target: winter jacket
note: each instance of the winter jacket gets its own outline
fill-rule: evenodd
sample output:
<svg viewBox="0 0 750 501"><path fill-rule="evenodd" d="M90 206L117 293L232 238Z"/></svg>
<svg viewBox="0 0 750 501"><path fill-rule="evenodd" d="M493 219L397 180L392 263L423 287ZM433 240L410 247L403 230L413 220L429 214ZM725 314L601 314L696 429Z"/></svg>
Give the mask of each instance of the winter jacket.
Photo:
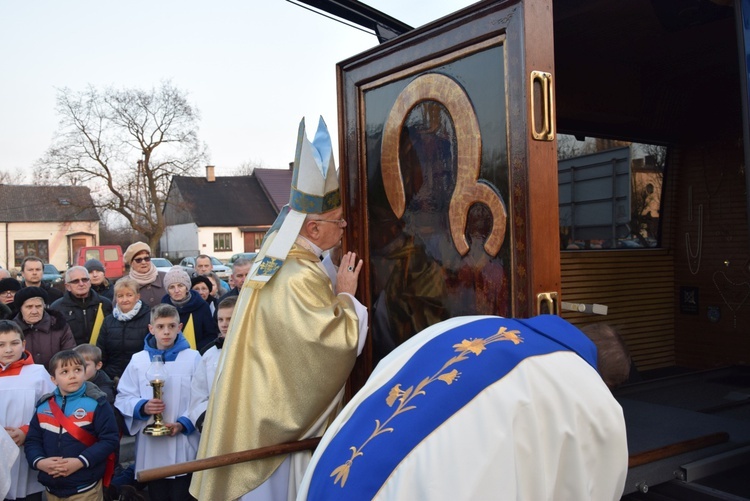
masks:
<svg viewBox="0 0 750 501"><path fill-rule="evenodd" d="M15 314L16 313L12 307L13 302L10 304L0 303L0 319L12 319Z"/></svg>
<svg viewBox="0 0 750 501"><path fill-rule="evenodd" d="M24 448L26 457L32 468L37 469L38 462L44 458L58 456L79 458L85 466L67 477L53 477L40 470L38 476L39 480L54 496L67 497L89 490L104 476L107 457L119 449L119 434L112 406L107 402L106 395L94 385L84 383L80 389L64 397L58 389L42 397L30 425ZM92 434L97 440L93 445L88 446L81 442L64 429L52 414L49 402L53 397L64 415L73 420L76 425Z"/></svg>
<svg viewBox="0 0 750 501"><path fill-rule="evenodd" d="M153 283L145 285L139 287L140 300L151 308L161 303L163 296L168 293L165 286L164 288L163 280L166 273L160 271Z"/></svg>
<svg viewBox="0 0 750 501"><path fill-rule="evenodd" d="M91 289L101 296L105 297L111 301L115 300L114 299L114 289L113 285L109 280L105 278L101 284L97 285L91 285Z"/></svg>
<svg viewBox="0 0 750 501"><path fill-rule="evenodd" d="M49 304L62 297L64 292L57 288L52 286L48 283L42 282L37 286L42 288L46 292L48 296ZM22 287L27 287L28 285L23 281L21 281Z"/></svg>
<svg viewBox="0 0 750 501"><path fill-rule="evenodd" d="M119 321L112 314L105 318L96 343L102 352L103 369L110 378L114 379L120 377L130 361L132 355L142 350L145 337L149 333L148 328L150 320L150 308L144 303L135 317L128 321Z"/></svg>
<svg viewBox="0 0 750 501"><path fill-rule="evenodd" d="M62 314L54 310L46 310L41 320L33 325L27 324L19 312L13 320L22 328L26 344L26 350L31 353L36 363L44 365L49 370L49 362L53 355L62 350L73 349L76 345L74 337L70 328Z"/></svg>
<svg viewBox="0 0 750 501"><path fill-rule="evenodd" d="M239 296L239 290L236 286L228 292L219 298L218 302L219 304L225 299L229 297L235 296Z"/></svg>
<svg viewBox="0 0 750 501"><path fill-rule="evenodd" d="M84 298L78 298L72 295L70 291L65 292L63 297L55 301L50 305L50 309L58 311L62 313L71 329L77 345L87 343L90 341L100 302L101 303L104 317L112 313L112 304L110 300L101 296L91 289L88 296Z"/></svg>
<svg viewBox="0 0 750 501"><path fill-rule="evenodd" d="M115 395L114 383L107 373L102 370L97 370L97 371L94 377L87 382L92 383L98 387L106 396L107 400L110 404L114 405Z"/></svg>
<svg viewBox="0 0 750 501"><path fill-rule="evenodd" d="M196 344L196 349L200 349L214 340L218 334L218 327L214 320L208 304L197 292L191 290L189 302L181 307L174 304L168 294L164 296L161 303L172 304L177 308L180 317L180 321L183 325L183 333L187 328L191 315L195 334Z"/></svg>

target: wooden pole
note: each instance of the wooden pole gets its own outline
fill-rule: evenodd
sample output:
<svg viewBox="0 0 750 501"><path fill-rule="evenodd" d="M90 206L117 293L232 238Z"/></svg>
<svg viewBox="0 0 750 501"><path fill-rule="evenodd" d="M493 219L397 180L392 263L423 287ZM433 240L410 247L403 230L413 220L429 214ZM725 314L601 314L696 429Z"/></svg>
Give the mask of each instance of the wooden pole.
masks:
<svg viewBox="0 0 750 501"><path fill-rule="evenodd" d="M136 476L139 482L145 482L178 475L245 462L258 459L262 459L278 455L314 449L320 441L320 437L308 439L238 452L230 453L212 457L140 471Z"/></svg>
<svg viewBox="0 0 750 501"><path fill-rule="evenodd" d="M200 471L283 454L315 449L320 441L319 437L243 451L225 454L218 456L140 471L136 476L139 482L147 482L158 479ZM631 468L695 450L727 442L730 438L727 432L718 432L695 438L690 439L634 454L629 457L628 467Z"/></svg>
<svg viewBox="0 0 750 501"><path fill-rule="evenodd" d="M695 438L682 441L631 455L629 457L628 467L630 468L653 462L688 452L715 445L729 441L729 434L725 432L714 433Z"/></svg>

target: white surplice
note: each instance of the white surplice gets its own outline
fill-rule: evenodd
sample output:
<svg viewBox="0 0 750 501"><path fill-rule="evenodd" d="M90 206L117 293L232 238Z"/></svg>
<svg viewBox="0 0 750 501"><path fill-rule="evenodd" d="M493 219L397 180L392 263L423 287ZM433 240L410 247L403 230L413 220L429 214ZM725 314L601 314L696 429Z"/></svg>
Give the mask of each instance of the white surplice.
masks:
<svg viewBox="0 0 750 501"><path fill-rule="evenodd" d="M136 437L136 456L135 463L136 473L148 469L194 460L196 456L200 435L196 432L186 435L180 432L175 436L166 436L154 437L143 434L143 429L154 420L142 420L133 418L135 406L142 400L153 399L153 389L146 375L151 363L150 354L144 350L133 355L118 384L118 393L115 404L122 414L129 432ZM167 423L174 423L181 416L187 417L190 402L191 382L201 359L200 354L194 350L187 349L179 352L175 361L164 362L167 374L162 392L162 399L166 405L162 420Z"/></svg>
<svg viewBox="0 0 750 501"><path fill-rule="evenodd" d="M51 381L49 374L43 365L38 364L24 365L18 375L0 377L0 427L18 427L29 425L35 412L37 402L43 395L54 391L55 386ZM25 497L29 494L40 492L45 488L37 481L37 472L29 467L22 446L18 454L12 462L3 455L3 468L10 465L10 470L9 474L12 481L8 492L5 497L12 499Z"/></svg>

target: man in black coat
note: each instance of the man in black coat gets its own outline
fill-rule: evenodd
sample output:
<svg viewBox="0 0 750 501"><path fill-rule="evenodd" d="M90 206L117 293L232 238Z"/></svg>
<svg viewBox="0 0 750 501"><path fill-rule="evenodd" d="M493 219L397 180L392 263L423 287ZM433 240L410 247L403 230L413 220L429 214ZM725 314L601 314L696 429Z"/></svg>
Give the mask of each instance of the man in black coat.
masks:
<svg viewBox="0 0 750 501"><path fill-rule="evenodd" d="M66 291L63 297L54 301L49 308L58 311L63 315L70 326L77 344L89 343L100 307L102 319L112 313L112 304L110 300L92 291L89 274L85 267L75 266L67 270L65 274L65 283Z"/></svg>

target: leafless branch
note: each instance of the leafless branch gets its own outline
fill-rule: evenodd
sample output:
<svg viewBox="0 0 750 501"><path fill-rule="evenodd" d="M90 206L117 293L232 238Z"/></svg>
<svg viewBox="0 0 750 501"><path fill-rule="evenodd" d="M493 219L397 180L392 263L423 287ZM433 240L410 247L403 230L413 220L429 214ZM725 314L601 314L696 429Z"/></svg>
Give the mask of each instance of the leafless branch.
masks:
<svg viewBox="0 0 750 501"><path fill-rule="evenodd" d="M52 144L37 165L36 172L47 172L55 178L90 185L98 208L120 214L133 229L145 235L153 249L158 248L158 241L165 229L163 210L171 177L175 175L194 175L200 165L206 162L206 146L198 140L199 112L187 101L187 95L168 81L150 90L106 88L102 91L90 86L80 93L66 88L58 90L57 111L60 118L58 130Z"/></svg>

